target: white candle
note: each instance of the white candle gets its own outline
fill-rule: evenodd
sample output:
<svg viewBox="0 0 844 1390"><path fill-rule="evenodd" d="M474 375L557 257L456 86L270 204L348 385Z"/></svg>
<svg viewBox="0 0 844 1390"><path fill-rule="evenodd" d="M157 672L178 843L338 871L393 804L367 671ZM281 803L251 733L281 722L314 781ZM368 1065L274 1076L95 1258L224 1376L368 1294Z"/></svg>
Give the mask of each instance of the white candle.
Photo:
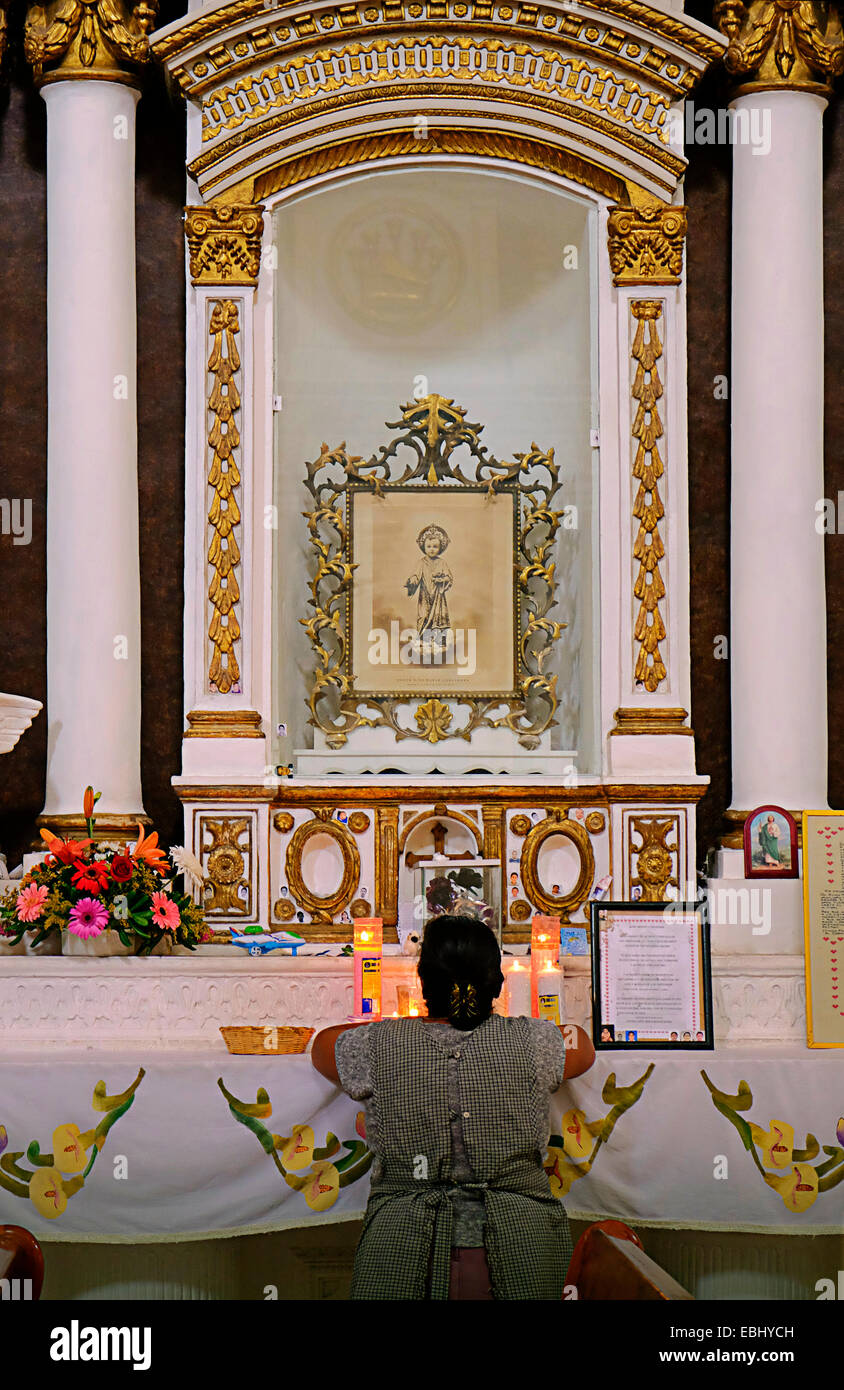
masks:
<svg viewBox="0 0 844 1390"><path fill-rule="evenodd" d="M515 960L507 975L507 999L509 1016L531 1016L531 972Z"/></svg>
<svg viewBox="0 0 844 1390"><path fill-rule="evenodd" d="M555 967L538 972L537 981L537 989L539 1004L539 1017L549 1019L553 1022L559 1024L564 1021L564 1005L563 972Z"/></svg>

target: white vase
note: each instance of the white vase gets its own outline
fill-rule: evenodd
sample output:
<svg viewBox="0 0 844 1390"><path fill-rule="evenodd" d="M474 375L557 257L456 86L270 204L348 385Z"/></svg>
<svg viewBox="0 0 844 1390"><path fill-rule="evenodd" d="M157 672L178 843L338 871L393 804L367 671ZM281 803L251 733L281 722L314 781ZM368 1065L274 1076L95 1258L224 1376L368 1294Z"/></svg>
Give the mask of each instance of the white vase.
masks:
<svg viewBox="0 0 844 1390"><path fill-rule="evenodd" d="M28 932L24 938L25 944L25 954L37 956L46 955L62 955L62 947L61 934L57 931L52 931L39 945L33 945L34 932Z"/></svg>
<svg viewBox="0 0 844 1390"><path fill-rule="evenodd" d="M16 945L10 938L0 935L0 956L11 955L26 955L26 938L22 937Z"/></svg>
<svg viewBox="0 0 844 1390"><path fill-rule="evenodd" d="M68 931L62 934L62 954L70 956L102 957L120 955L129 955L132 949L131 945L125 945L116 931L107 929L96 936L82 938Z"/></svg>

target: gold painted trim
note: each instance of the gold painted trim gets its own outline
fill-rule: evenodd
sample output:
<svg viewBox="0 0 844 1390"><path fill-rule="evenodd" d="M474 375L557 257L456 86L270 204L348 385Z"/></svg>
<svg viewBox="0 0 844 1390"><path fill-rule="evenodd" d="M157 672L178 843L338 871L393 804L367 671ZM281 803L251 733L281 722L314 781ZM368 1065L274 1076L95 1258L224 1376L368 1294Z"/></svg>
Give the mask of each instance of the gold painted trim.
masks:
<svg viewBox="0 0 844 1390"><path fill-rule="evenodd" d="M560 918L563 925L570 920L570 913L577 910L586 899L594 881L595 869L594 854L588 832L576 821L568 819L567 811L551 811L546 819L533 826L524 841L521 857L521 875L527 898L545 914ZM561 836L572 841L580 854L580 872L574 886L567 894L552 896L540 879L538 869L538 854L545 841L556 836Z"/></svg>
<svg viewBox="0 0 844 1390"><path fill-rule="evenodd" d="M664 432L659 412L659 402L664 393L657 366L664 353L657 326L663 314L663 302L657 299L630 302L630 313L638 325L630 352L636 372L630 390L637 409L631 431L637 445L631 475L638 485L632 509L633 521L639 525L631 553L638 569L633 586L633 596L640 603L633 630L634 644L639 644L633 679L653 694L668 674L659 645L668 638L661 605L667 593L660 569L666 552L659 527L666 513L658 488L665 470L658 446Z"/></svg>
<svg viewBox="0 0 844 1390"><path fill-rule="evenodd" d="M671 885L679 890L681 837L680 816L675 813L668 816L649 816L631 815L626 821L627 839L627 868L630 887L638 886L642 889L641 902L664 902L666 888ZM635 847L633 843L633 835L639 836L641 843ZM668 844L670 835L674 835L674 844ZM676 862L676 876L671 874ZM636 873L634 877L634 858Z"/></svg>
<svg viewBox="0 0 844 1390"><path fill-rule="evenodd" d="M259 204L213 204L186 206L184 226L189 250L190 273L193 285L255 286L258 280L263 234L263 207Z"/></svg>
<svg viewBox="0 0 844 1390"><path fill-rule="evenodd" d="M609 736L622 735L646 735L661 734L693 736L693 730L685 724L689 712L680 707L644 708L631 707L617 709L615 713L615 727L609 731Z"/></svg>
<svg viewBox="0 0 844 1390"><path fill-rule="evenodd" d="M578 183L608 198L627 197L627 189L623 179L571 152L525 137L516 137L483 131L445 128L437 132L436 140L419 140L409 131L349 139L290 158L256 179L255 186L263 199L305 181L352 165L405 156L429 158L433 155L457 155L501 159L545 170Z"/></svg>
<svg viewBox="0 0 844 1390"><path fill-rule="evenodd" d="M450 808L447 804L443 805L438 804L431 809L427 809L416 815L406 822L400 834L398 847L400 855L404 853L407 840L410 834L421 825L430 820L447 819L454 820L464 825L472 832L479 855L483 853L483 838L481 828L476 821L464 813ZM400 799L404 800L404 794L402 790Z"/></svg>
<svg viewBox="0 0 844 1390"><path fill-rule="evenodd" d="M721 847L733 849L743 849L744 841L744 824L752 812L730 808L723 812L723 818L726 828L719 837ZM802 849L802 810L790 810L789 813L797 826L797 846ZM825 814L821 812L811 812L815 814Z"/></svg>
<svg viewBox="0 0 844 1390"><path fill-rule="evenodd" d="M827 96L831 94L833 80L844 72L844 39L837 3L819 5L806 0L720 0L715 7L715 20L729 41L724 57L725 69L737 82L732 95L739 96L752 91L775 90L801 90Z"/></svg>
<svg viewBox="0 0 844 1390"><path fill-rule="evenodd" d="M399 809L394 797L391 805L375 804L375 857L376 903L384 925L395 929L398 918L398 867L399 863L398 822Z"/></svg>
<svg viewBox="0 0 844 1390"><path fill-rule="evenodd" d="M333 923L334 914L345 909L350 902L359 883L361 867L360 854L354 837L341 822L317 817L300 825L293 834L287 846L285 859L287 879L291 894L302 909L312 913L311 926L321 923ZM335 893L320 896L307 887L301 872L301 857L307 842L316 835L326 835L335 840L343 857L343 872L340 884Z"/></svg>
<svg viewBox="0 0 844 1390"><path fill-rule="evenodd" d="M140 811L136 814L98 812L95 818L93 839L97 842L112 841L122 844L128 844L137 841L139 824L146 826L153 824L149 815ZM37 816L35 823L37 829L48 829L62 838L87 838L86 820L82 814L45 814ZM47 848L40 835L33 842L32 848L42 852Z"/></svg>
<svg viewBox="0 0 844 1390"><path fill-rule="evenodd" d="M41 87L55 81L82 80L115 81L132 86L140 85L135 70L148 64L152 57L149 39L158 12L158 0L82 0L61 0L57 5L30 4L24 26L24 55L33 68L36 83ZM53 65L45 76L44 64Z"/></svg>
<svg viewBox="0 0 844 1390"><path fill-rule="evenodd" d="M209 542L207 560L212 572L208 595L211 611L208 634L212 655L208 671L208 683L212 690L227 694L239 687L240 671L237 653L241 637L238 609L240 602L238 575L241 559L237 536L241 520L239 501L241 478L236 457L240 444L240 435L235 419L242 405L238 384L241 374L241 362L237 342L240 332L237 302L227 299L213 302L208 329L213 344L207 365L213 383L206 405L214 422L207 436L209 451L207 486L214 494L208 514Z"/></svg>
<svg viewBox="0 0 844 1390"><path fill-rule="evenodd" d="M697 802L707 793L709 781L698 783L603 783L573 788L567 785L544 786L539 783L471 786L457 783L436 787L438 798L446 800L505 803L511 810L521 806L567 807L642 802ZM279 786L269 787L262 782L245 785L201 784L176 785L175 789L182 802L218 801L222 803L238 801L267 802L281 809L288 806L327 807L337 805L339 787L323 788L291 780ZM385 803L430 804L432 787L419 785L383 786L377 784L342 786L343 805L378 806L383 812Z"/></svg>
<svg viewBox="0 0 844 1390"><path fill-rule="evenodd" d="M352 92L342 99L328 98L309 104L305 111L293 110L283 111L221 142L194 159L188 167L192 176L202 183L205 196L220 182L256 162L253 155L234 163L231 158L238 149L247 149L289 126L299 126L302 121L371 102L371 92ZM668 198L687 167L686 161L673 154L667 145L663 150L633 131L624 132L611 121L590 110L581 110L571 103L529 93L513 93L508 100L516 107L538 110L592 129L651 160L674 179L674 184L662 180L657 172L649 171L647 178L664 188ZM270 168L238 185L242 192L230 187L221 197L228 201L246 194L257 202L274 191L261 181L273 174ZM394 85L379 98L385 103L395 104L407 100L430 99L432 93L420 84ZM631 196L624 191L624 181L613 171L604 168L599 159L606 154L606 147L578 132L578 143L596 151L595 166L620 183L619 194L610 196L624 204ZM447 107L426 110L427 117L478 121L477 110ZM548 134L547 145L558 148L559 126L526 118L520 108L518 118L520 124L533 126ZM636 186L643 176L640 166L620 152L613 151L613 160L632 170L626 184ZM320 126L321 138L337 130L350 128L359 132L360 120L354 118ZM500 133L490 128L473 126L438 127L437 134L446 129L472 130L494 142ZM469 84L454 84L448 90L470 100L478 94ZM204 173L225 160L225 168L213 177L201 180ZM323 138L319 149L336 142ZM431 153L435 153L436 140L432 140ZM287 144L302 138L298 133ZM278 159L284 159L282 143Z"/></svg>
<svg viewBox="0 0 844 1390"><path fill-rule="evenodd" d="M637 208L617 207L610 209L608 221L608 249L614 285L676 285L682 281L684 244L687 230L687 213L683 206L668 206L654 202Z"/></svg>
<svg viewBox="0 0 844 1390"><path fill-rule="evenodd" d="M187 714L188 728L182 737L225 738L264 738L261 715L257 711L245 710L224 711L220 710L193 710Z"/></svg>

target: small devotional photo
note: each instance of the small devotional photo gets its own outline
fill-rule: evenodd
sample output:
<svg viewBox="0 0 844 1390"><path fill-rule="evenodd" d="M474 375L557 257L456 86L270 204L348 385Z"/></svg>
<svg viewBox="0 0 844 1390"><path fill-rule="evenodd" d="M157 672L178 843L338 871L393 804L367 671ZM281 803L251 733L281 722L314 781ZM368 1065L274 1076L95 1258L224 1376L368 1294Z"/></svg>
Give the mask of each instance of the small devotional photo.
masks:
<svg viewBox="0 0 844 1390"><path fill-rule="evenodd" d="M744 827L744 858L745 878L796 878L798 874L797 833L795 820L784 808L774 805L760 806L748 814Z"/></svg>
<svg viewBox="0 0 844 1390"><path fill-rule="evenodd" d="M615 1042L615 1029L613 1024L602 1023L601 1028L601 1042Z"/></svg>
<svg viewBox="0 0 844 1390"><path fill-rule="evenodd" d="M631 1042L636 1042L638 1039L638 1030L629 1029L624 1032L624 1041Z"/></svg>

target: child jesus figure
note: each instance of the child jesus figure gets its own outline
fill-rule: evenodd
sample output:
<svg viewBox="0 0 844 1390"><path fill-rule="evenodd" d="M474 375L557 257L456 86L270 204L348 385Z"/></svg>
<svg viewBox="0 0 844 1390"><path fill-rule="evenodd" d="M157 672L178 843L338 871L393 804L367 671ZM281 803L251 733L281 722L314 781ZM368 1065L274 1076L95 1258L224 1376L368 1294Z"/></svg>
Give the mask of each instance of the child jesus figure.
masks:
<svg viewBox="0 0 844 1390"><path fill-rule="evenodd" d="M422 530L416 539L423 557L415 571L406 581L405 586L409 595L418 593L417 608L417 631L420 639L431 640L438 645L445 645L450 628L450 619L446 595L453 583L453 574L441 556L451 541L443 528L437 525L429 525Z"/></svg>

